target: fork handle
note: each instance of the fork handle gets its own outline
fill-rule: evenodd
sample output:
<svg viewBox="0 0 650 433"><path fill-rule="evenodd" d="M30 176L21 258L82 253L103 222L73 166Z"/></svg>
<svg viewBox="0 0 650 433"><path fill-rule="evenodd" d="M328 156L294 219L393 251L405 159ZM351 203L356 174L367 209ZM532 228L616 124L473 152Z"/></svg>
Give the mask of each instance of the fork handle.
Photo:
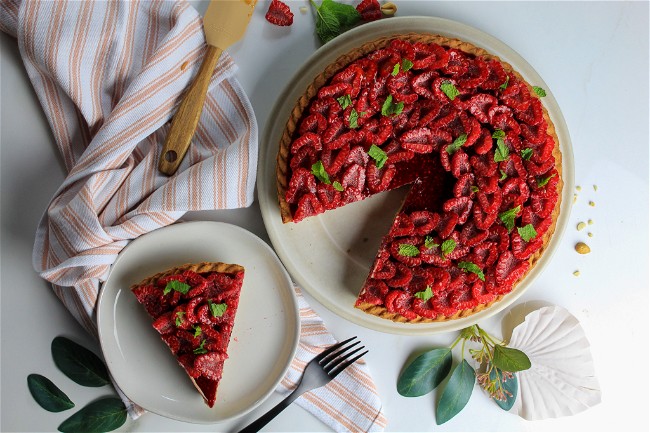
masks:
<svg viewBox="0 0 650 433"><path fill-rule="evenodd" d="M290 394L284 399L271 409L259 418L247 426L242 429L239 433L255 433L262 429L262 428L278 415L287 407L298 397L303 393L298 391L300 387L298 387Z"/></svg>

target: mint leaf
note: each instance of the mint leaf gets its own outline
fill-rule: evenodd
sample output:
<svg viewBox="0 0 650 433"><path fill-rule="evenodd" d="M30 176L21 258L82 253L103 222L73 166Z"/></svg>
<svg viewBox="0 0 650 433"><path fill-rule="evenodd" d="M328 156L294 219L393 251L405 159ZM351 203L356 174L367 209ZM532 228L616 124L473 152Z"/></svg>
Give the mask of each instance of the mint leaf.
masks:
<svg viewBox="0 0 650 433"><path fill-rule="evenodd" d="M346 95L340 97L336 99L342 108L343 110L352 104L351 97L351 96L346 94Z"/></svg>
<svg viewBox="0 0 650 433"><path fill-rule="evenodd" d="M355 129L359 127L358 124L359 113L353 108L350 113L349 118L349 126L350 128Z"/></svg>
<svg viewBox="0 0 650 433"><path fill-rule="evenodd" d="M393 104L393 98L390 94L385 101L382 107L382 116L398 115L402 113L404 107L404 103L400 102L396 104Z"/></svg>
<svg viewBox="0 0 650 433"><path fill-rule="evenodd" d="M402 256L409 257L414 257L418 256L420 252L418 248L414 245L410 244L399 244L399 247L398 254Z"/></svg>
<svg viewBox="0 0 650 433"><path fill-rule="evenodd" d="M368 151L368 155L375 160L376 168L382 168L386 162L388 158L387 153L379 147L374 144L372 144Z"/></svg>
<svg viewBox="0 0 650 433"><path fill-rule="evenodd" d="M448 154L452 155L458 150L466 143L467 139L467 134L461 134L450 144L446 147L446 150Z"/></svg>
<svg viewBox="0 0 650 433"><path fill-rule="evenodd" d="M401 67L402 71L406 72L406 71L410 70L413 66L413 62L406 58L405 57L402 61Z"/></svg>
<svg viewBox="0 0 650 433"><path fill-rule="evenodd" d="M514 221L517 215L520 211L520 206L511 209L503 212L498 215L499 218L508 230L509 232L513 229L515 225Z"/></svg>
<svg viewBox="0 0 650 433"><path fill-rule="evenodd" d="M497 147L495 151L494 157L494 161L497 162L505 161L508 159L509 155L509 150L505 143L504 139L499 138L498 140L497 138Z"/></svg>
<svg viewBox="0 0 650 433"><path fill-rule="evenodd" d="M360 19L360 15L356 8L350 5L339 3L332 0L323 0L318 7L313 0L310 2L316 10L316 33L323 44L344 32L357 23Z"/></svg>
<svg viewBox="0 0 650 433"><path fill-rule="evenodd" d="M414 297L418 298L426 302L427 301L433 297L433 294L432 289L430 286L426 286L425 290L423 291L415 292Z"/></svg>
<svg viewBox="0 0 650 433"><path fill-rule="evenodd" d="M194 327L195 333L194 331L194 336L195 338L201 335L202 334L202 330L200 326L201 325L195 325Z"/></svg>
<svg viewBox="0 0 650 433"><path fill-rule="evenodd" d="M526 160L530 160L530 157L531 159L533 153L533 149L529 148L526 148L522 150L521 155L522 159Z"/></svg>
<svg viewBox="0 0 650 433"><path fill-rule="evenodd" d="M444 257L448 254L454 251L456 244L455 240L451 239L447 239L442 243L441 248L442 256Z"/></svg>
<svg viewBox="0 0 650 433"><path fill-rule="evenodd" d="M344 189L341 183L337 181L334 181L332 184L333 188L338 191L342 192Z"/></svg>
<svg viewBox="0 0 650 433"><path fill-rule="evenodd" d="M550 179L556 175L555 172L547 177L537 180L537 183L538 187L542 187L546 186Z"/></svg>
<svg viewBox="0 0 650 433"><path fill-rule="evenodd" d="M175 323L177 327L180 327L182 325L183 319L183 315L186 313L182 311L178 311L177 313L176 311Z"/></svg>
<svg viewBox="0 0 650 433"><path fill-rule="evenodd" d="M443 81L440 86L440 88L445 94L449 99L453 101L460 93L453 83L449 81Z"/></svg>
<svg viewBox="0 0 650 433"><path fill-rule="evenodd" d="M470 191L473 192L478 192L481 190L476 186L472 185L471 187L470 185Z"/></svg>
<svg viewBox="0 0 650 433"><path fill-rule="evenodd" d="M166 285L164 291L163 289L163 294L165 295L169 293L173 290L177 291L183 294L187 293L191 287L189 285L179 281L175 280L170 280Z"/></svg>
<svg viewBox="0 0 650 433"><path fill-rule="evenodd" d="M529 242L529 241L537 236L537 233L532 224L527 224L527 225L523 227L517 228L517 230L519 234L524 241Z"/></svg>
<svg viewBox="0 0 650 433"><path fill-rule="evenodd" d="M208 305L211 313L213 317L222 317L225 312L227 309L227 305L226 303L222 303L216 304L211 301L208 301Z"/></svg>
<svg viewBox="0 0 650 433"><path fill-rule="evenodd" d="M434 248L439 246L439 244L436 244L431 236L427 236L426 235L424 244L425 248L430 249Z"/></svg>
<svg viewBox="0 0 650 433"><path fill-rule="evenodd" d="M545 97L546 95L546 91L542 88L537 86L533 86L533 90L536 95L540 97Z"/></svg>
<svg viewBox="0 0 650 433"><path fill-rule="evenodd" d="M499 180L499 181L503 181L503 180L507 179L507 174L504 170L500 170L501 176Z"/></svg>
<svg viewBox="0 0 650 433"><path fill-rule="evenodd" d="M485 281L485 277L483 272L479 266L471 262L468 262L462 261L458 263L458 267L466 272L470 272L476 274L480 280Z"/></svg>
<svg viewBox="0 0 650 433"><path fill-rule="evenodd" d="M492 138L499 139L504 139L506 136L505 132L503 130L499 129L495 129L492 135Z"/></svg>
<svg viewBox="0 0 650 433"><path fill-rule="evenodd" d="M326 184L330 184L331 182L329 178L329 176L324 167L322 161L318 161L312 165L312 167L311 171L317 179Z"/></svg>
<svg viewBox="0 0 650 433"><path fill-rule="evenodd" d="M398 75L400 71L400 63L396 63L393 68L391 75L394 76Z"/></svg>
<svg viewBox="0 0 650 433"><path fill-rule="evenodd" d="M508 86L509 82L509 75L507 75L504 83L500 85L500 89L502 90L506 90Z"/></svg>
<svg viewBox="0 0 650 433"><path fill-rule="evenodd" d="M204 348L204 347L206 340L202 340L200 345L199 347L194 349L193 352L195 354L204 354L208 352L208 350Z"/></svg>

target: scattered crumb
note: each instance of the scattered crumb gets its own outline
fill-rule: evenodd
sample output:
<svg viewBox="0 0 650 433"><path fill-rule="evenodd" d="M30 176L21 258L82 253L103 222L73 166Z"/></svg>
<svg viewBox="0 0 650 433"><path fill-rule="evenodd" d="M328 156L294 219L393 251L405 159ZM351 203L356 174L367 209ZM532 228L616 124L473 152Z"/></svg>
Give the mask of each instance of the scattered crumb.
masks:
<svg viewBox="0 0 650 433"><path fill-rule="evenodd" d="M390 2L387 2L380 6L381 11L384 15L389 17L395 15L397 11L397 7L394 3Z"/></svg>
<svg viewBox="0 0 650 433"><path fill-rule="evenodd" d="M583 230L586 226L587 225L583 222L579 222L577 225L577 230L579 231Z"/></svg>
<svg viewBox="0 0 650 433"><path fill-rule="evenodd" d="M186 61L181 64L180 69L181 71L185 71L185 70L187 67L189 63L189 61Z"/></svg>
<svg viewBox="0 0 650 433"><path fill-rule="evenodd" d="M588 232L588 237L591 237L589 238L593 237L593 233L592 232Z"/></svg>
<svg viewBox="0 0 650 433"><path fill-rule="evenodd" d="M587 225L593 225L594 223L595 222L591 219L589 219L587 223L589 224Z"/></svg>
<svg viewBox="0 0 650 433"><path fill-rule="evenodd" d="M305 6L301 6L299 9L302 14L306 14L308 10L309 9Z"/></svg>
<svg viewBox="0 0 650 433"><path fill-rule="evenodd" d="M573 275L577 277L578 276L580 275L580 271L579 270L575 270L573 273Z"/></svg>
<svg viewBox="0 0 650 433"><path fill-rule="evenodd" d="M593 187L594 191L597 191L598 189L597 185L594 184Z"/></svg>
<svg viewBox="0 0 650 433"><path fill-rule="evenodd" d="M578 196L577 194L574 194L573 199L573 203L576 203Z"/></svg>
<svg viewBox="0 0 650 433"><path fill-rule="evenodd" d="M578 242L575 246L575 250L580 254L587 254L591 251L589 246L583 242Z"/></svg>
<svg viewBox="0 0 650 433"><path fill-rule="evenodd" d="M580 192L582 188L581 187L580 185L576 185L575 190L576 188L576 191Z"/></svg>
<svg viewBox="0 0 650 433"><path fill-rule="evenodd" d="M593 201L589 201L589 206L594 207L595 207L595 202Z"/></svg>

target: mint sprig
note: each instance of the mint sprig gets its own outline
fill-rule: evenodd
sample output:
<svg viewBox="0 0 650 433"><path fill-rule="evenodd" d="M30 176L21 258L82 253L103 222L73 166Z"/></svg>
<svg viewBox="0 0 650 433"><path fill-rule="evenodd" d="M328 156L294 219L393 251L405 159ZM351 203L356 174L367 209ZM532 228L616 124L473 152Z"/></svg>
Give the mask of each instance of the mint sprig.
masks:
<svg viewBox="0 0 650 433"><path fill-rule="evenodd" d="M399 244L398 250L398 254L405 257L417 257L420 253L419 249L414 245L410 244Z"/></svg>
<svg viewBox="0 0 650 433"><path fill-rule="evenodd" d="M384 165L388 159L386 152L376 145L372 144L368 151L368 155L375 160L375 164L377 168L381 169Z"/></svg>
<svg viewBox="0 0 650 433"><path fill-rule="evenodd" d="M406 58L405 58L403 59L402 60L401 67L402 71L406 72L406 71L410 70L413 66L414 65L413 62Z"/></svg>
<svg viewBox="0 0 650 433"><path fill-rule="evenodd" d="M460 135L450 144L445 149L448 154L452 155L458 150L466 143L467 139L467 134L464 133Z"/></svg>
<svg viewBox="0 0 650 433"><path fill-rule="evenodd" d="M382 106L382 110L381 111L382 115L387 117L390 116L397 115L401 114L404 108L404 102L400 102L396 104L393 103L393 99L392 95L388 95Z"/></svg>
<svg viewBox="0 0 650 433"><path fill-rule="evenodd" d="M440 84L440 88L442 91L449 99L453 101L460 93L453 83L449 81L444 81Z"/></svg>
<svg viewBox="0 0 650 433"><path fill-rule="evenodd" d="M515 225L515 219L521 208L522 207L518 206L517 207L510 209L499 214L498 216L504 225L508 230L508 232L512 231Z"/></svg>
<svg viewBox="0 0 650 433"><path fill-rule="evenodd" d="M329 178L329 176L323 165L322 161L318 161L312 165L311 171L312 173L317 179L326 184L330 184L331 182Z"/></svg>
<svg viewBox="0 0 650 433"><path fill-rule="evenodd" d="M336 98L337 101L340 105L342 109L345 109L352 104L351 97L351 96L347 94L340 97Z"/></svg>
<svg viewBox="0 0 650 433"><path fill-rule="evenodd" d="M526 226L517 228L518 233L524 241L528 242L537 236L537 232L532 224L527 224Z"/></svg>
<svg viewBox="0 0 650 433"><path fill-rule="evenodd" d="M479 266L474 263L465 261L462 261L457 264L458 268L463 270L466 272L470 272L476 274L480 280L485 281L485 277L484 274L482 270Z"/></svg>
<svg viewBox="0 0 650 433"><path fill-rule="evenodd" d="M222 317L225 312L226 312L227 308L227 304L225 303L213 303L212 301L208 301L208 305L210 310L211 315L216 318L217 317Z"/></svg>
<svg viewBox="0 0 650 433"><path fill-rule="evenodd" d="M433 294L431 286L426 286L425 290L423 291L415 292L414 297L422 300L426 302L426 301L430 300L433 296Z"/></svg>
<svg viewBox="0 0 650 433"><path fill-rule="evenodd" d="M443 258L448 254L454 251L457 245L454 239L446 239L441 245L441 250Z"/></svg>
<svg viewBox="0 0 650 433"><path fill-rule="evenodd" d="M430 236L426 236L425 239L424 244L425 248L430 249L434 248L439 246L439 244L435 243L433 238Z"/></svg>
<svg viewBox="0 0 650 433"><path fill-rule="evenodd" d="M545 97L546 95L546 90L538 86L533 86L533 91L536 95L540 97Z"/></svg>
<svg viewBox="0 0 650 433"><path fill-rule="evenodd" d="M521 151L521 155L522 159L526 160L530 160L533 154L533 149L531 148L526 148Z"/></svg>
<svg viewBox="0 0 650 433"><path fill-rule="evenodd" d="M358 11L353 6L337 2L333 0L322 0L320 7L312 0L311 1L312 6L316 9L316 33L323 44L346 31L360 21L361 17Z"/></svg>
<svg viewBox="0 0 650 433"><path fill-rule="evenodd" d="M190 290L191 286L185 283L181 282L177 280L170 280L166 285L163 291L164 296L165 295L169 294L172 290L180 292L181 294L185 294Z"/></svg>

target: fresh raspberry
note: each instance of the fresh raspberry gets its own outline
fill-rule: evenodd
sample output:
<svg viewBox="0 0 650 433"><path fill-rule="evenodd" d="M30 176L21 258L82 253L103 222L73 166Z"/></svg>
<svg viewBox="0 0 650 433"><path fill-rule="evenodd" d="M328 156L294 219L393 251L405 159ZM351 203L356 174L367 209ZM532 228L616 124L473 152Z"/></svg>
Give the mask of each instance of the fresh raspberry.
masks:
<svg viewBox="0 0 650 433"><path fill-rule="evenodd" d="M540 217L545 218L549 217L553 211L557 202L558 194L556 190L551 190L547 194L543 194L540 192L533 192L530 197L532 210Z"/></svg>
<svg viewBox="0 0 650 433"><path fill-rule="evenodd" d="M391 49L387 48L382 48L384 49L379 49L373 52L368 55L368 59L376 62L378 66L378 73L380 77L389 77L393 70L395 64L401 62L401 59L399 53Z"/></svg>
<svg viewBox="0 0 650 433"><path fill-rule="evenodd" d="M345 83L349 85L350 91L349 95L354 99L359 94L364 77L364 70L360 66L356 64L352 64L346 68L342 71L336 74L332 79L331 83Z"/></svg>
<svg viewBox="0 0 650 433"><path fill-rule="evenodd" d="M291 157L290 164L291 169L295 171L299 168L310 169L313 164L317 161L317 151L313 147L307 146L302 146L297 152L293 153L293 156Z"/></svg>
<svg viewBox="0 0 650 433"><path fill-rule="evenodd" d="M393 50L399 53L402 59L407 59L411 61L415 58L415 51L413 45L409 42L402 40L398 39L394 39L389 43L389 47Z"/></svg>
<svg viewBox="0 0 650 433"><path fill-rule="evenodd" d="M517 259L511 251L505 251L501 253L497 263L495 274L497 283L506 286L511 286L520 278L524 275L529 266L529 262Z"/></svg>
<svg viewBox="0 0 650 433"><path fill-rule="evenodd" d="M475 186L474 181L475 177L473 173L466 173L458 177L458 179L454 185L453 190L454 197L462 197L466 196L471 198L475 196L476 192L471 188Z"/></svg>
<svg viewBox="0 0 650 433"><path fill-rule="evenodd" d="M267 21L275 25L280 26L290 26L293 22L294 17L288 5L279 0L272 0L266 13L265 17Z"/></svg>
<svg viewBox="0 0 650 433"><path fill-rule="evenodd" d="M497 211L491 212L490 213L485 211L480 203L475 203L472 209L473 221L480 230L489 230L490 228L496 220L497 216L498 216Z"/></svg>
<svg viewBox="0 0 650 433"><path fill-rule="evenodd" d="M443 210L448 213L455 213L458 217L458 224L462 225L466 222L469 217L473 204L472 200L468 197L455 197L449 199L443 203Z"/></svg>
<svg viewBox="0 0 650 433"><path fill-rule="evenodd" d="M413 222L410 217L403 213L399 213L395 218L392 226L389 232L389 235L394 238L398 237L411 236L415 234L415 227Z"/></svg>
<svg viewBox="0 0 650 433"><path fill-rule="evenodd" d="M431 100L422 100L417 102L420 108L420 118L417 126L424 127L428 126L439 115L442 105L438 100L433 99Z"/></svg>
<svg viewBox="0 0 650 433"><path fill-rule="evenodd" d="M534 144L541 144L545 142L547 137L547 132L546 134L547 127L546 122L542 121L536 125L520 124L521 130L521 134L524 139Z"/></svg>
<svg viewBox="0 0 650 433"><path fill-rule="evenodd" d="M472 248L471 259L470 261L476 264L481 267L486 268L491 266L495 263L498 258L499 254L495 242L486 241L477 245Z"/></svg>
<svg viewBox="0 0 650 433"><path fill-rule="evenodd" d="M320 183L317 188L317 195L319 200L322 204L326 210L334 209L341 206L342 202L341 192L336 190L331 184Z"/></svg>
<svg viewBox="0 0 650 433"><path fill-rule="evenodd" d="M510 239L508 231L503 225L493 225L489 231L488 239L487 240L491 241L496 242L497 248L500 253L507 251L509 248L510 243Z"/></svg>
<svg viewBox="0 0 650 433"><path fill-rule="evenodd" d="M301 136L308 132L311 132L319 135L324 132L327 127L327 119L320 113L316 112L308 115L302 120L299 127L298 132Z"/></svg>
<svg viewBox="0 0 650 433"><path fill-rule="evenodd" d="M432 70L427 70L422 73L415 76L411 81L411 85L414 92L420 96L426 99L430 100L434 100L435 96L431 89L434 79L439 77L438 73Z"/></svg>
<svg viewBox="0 0 650 433"><path fill-rule="evenodd" d="M350 203L363 200L365 196L362 190L355 187L348 187L343 192L343 197L342 201L344 205Z"/></svg>
<svg viewBox="0 0 650 433"><path fill-rule="evenodd" d="M430 271L432 268L427 269L423 268L414 268L412 271L412 276L411 280L408 285L408 289L411 294L414 294L418 292L425 291L427 287L431 287L434 283L435 279L433 275Z"/></svg>
<svg viewBox="0 0 650 433"><path fill-rule="evenodd" d="M457 214L453 212L446 212L441 215L440 221L435 229L439 236L443 239L445 239L449 237L457 224L459 223L459 218Z"/></svg>
<svg viewBox="0 0 650 433"><path fill-rule="evenodd" d="M371 119L363 125L362 132L363 132L366 143L381 146L391 136L393 129L391 121L386 117L382 116L380 120Z"/></svg>
<svg viewBox="0 0 650 433"><path fill-rule="evenodd" d="M492 107L496 106L498 102L495 97L487 94L480 93L471 97L467 103L469 108L470 113L481 123L487 124L491 121L488 116L488 112Z"/></svg>
<svg viewBox="0 0 650 433"><path fill-rule="evenodd" d="M555 162L551 157L549 159L539 164L532 161L525 161L524 164L529 175L534 176L541 176L545 175L554 168Z"/></svg>
<svg viewBox="0 0 650 433"><path fill-rule="evenodd" d="M347 95L351 95L352 87L350 84L343 82L338 82L327 86L321 87L318 92L318 98L321 99L328 97L337 98Z"/></svg>
<svg viewBox="0 0 650 433"><path fill-rule="evenodd" d="M469 60L468 71L458 79L459 85L461 88L474 90L482 84L487 78L489 74L488 64L480 57L476 57Z"/></svg>
<svg viewBox="0 0 650 433"><path fill-rule="evenodd" d="M401 238L392 242L389 248L391 255L394 259L411 267L417 266L421 263L421 259L418 254L418 256L413 257L400 254L400 245L409 244L419 248L420 240L418 237L410 237L408 238Z"/></svg>
<svg viewBox="0 0 650 433"><path fill-rule="evenodd" d="M468 221L463 227L461 231L460 238L461 242L464 246L471 247L479 244L485 240L488 236L488 232L484 230L479 229L473 221Z"/></svg>
<svg viewBox="0 0 650 433"><path fill-rule="evenodd" d="M398 170L392 165L385 166L381 169L377 168L375 164L368 164L366 167L366 179L368 188L371 192L375 193L388 190L391 182Z"/></svg>
<svg viewBox="0 0 650 433"><path fill-rule="evenodd" d="M374 279L369 279L365 284L361 291L357 304L362 302L366 302L375 305L381 305L384 301L385 297L389 290L388 286L382 281Z"/></svg>
<svg viewBox="0 0 650 433"><path fill-rule="evenodd" d="M412 211L409 217L413 223L414 229L415 234L423 236L429 233L435 229L441 217L437 214L429 211Z"/></svg>
<svg viewBox="0 0 650 433"><path fill-rule="evenodd" d="M530 196L530 192L527 183L524 179L516 178L512 178L507 180L501 190L502 196L502 201L500 209L501 212L523 205Z"/></svg>
<svg viewBox="0 0 650 433"><path fill-rule="evenodd" d="M382 261L382 265L379 269L375 267L371 273L371 278L382 280L388 280L394 277L396 273L396 267L394 263L388 260L384 260L386 261Z"/></svg>
<svg viewBox="0 0 650 433"><path fill-rule="evenodd" d="M218 380L221 378L223 366L223 362L228 356L224 353L220 352L211 352L197 356L194 362L194 368L202 373L200 375L212 380Z"/></svg>
<svg viewBox="0 0 650 433"><path fill-rule="evenodd" d="M377 0L364 0L356 6L356 10L358 11L360 15L362 20L367 21L374 21L382 18L382 14L380 6Z"/></svg>
<svg viewBox="0 0 650 433"><path fill-rule="evenodd" d="M428 248L424 245L420 245L420 257L422 262L436 266L437 267L433 269L445 268L451 266L451 260L447 257L443 257L440 250L439 246L434 248ZM439 237L434 237L434 243L441 245L442 241Z"/></svg>
<svg viewBox="0 0 650 433"><path fill-rule="evenodd" d="M488 153L492 149L493 145L493 140L490 133L487 129L481 129L481 134L475 142L473 147L474 151L477 155L482 155Z"/></svg>
<svg viewBox="0 0 650 433"><path fill-rule="evenodd" d="M451 299L451 291L449 291L436 296L430 300L433 306L434 311L440 315L446 317L450 317L457 313L457 308L452 305Z"/></svg>
<svg viewBox="0 0 650 433"><path fill-rule="evenodd" d="M463 244L459 231L455 231L450 235L449 239L453 239L456 243L454 250L446 254L446 258L453 261L458 260L466 256L470 251L470 247Z"/></svg>
<svg viewBox="0 0 650 433"><path fill-rule="evenodd" d="M411 309L412 298L409 294L402 290L390 290L386 296L385 301L385 305L387 310L392 313L397 313L403 316L408 320L413 320L418 316Z"/></svg>
<svg viewBox="0 0 650 433"><path fill-rule="evenodd" d="M324 211L324 207L318 199L313 193L307 193L302 196L299 201L293 218L294 222L298 222L310 216L313 216L321 213Z"/></svg>
<svg viewBox="0 0 650 433"><path fill-rule="evenodd" d="M367 58L361 58L354 62L353 64L360 67L363 73L363 76L366 83L373 83L377 72L377 66L375 62Z"/></svg>
<svg viewBox="0 0 650 433"><path fill-rule="evenodd" d="M468 155L462 150L457 150L453 155L451 159L451 172L454 177L458 178L467 173L471 172L471 168Z"/></svg>
<svg viewBox="0 0 650 433"><path fill-rule="evenodd" d="M442 69L445 74L457 79L467 73L469 69L469 60L467 55L463 51L455 49L448 50L449 59L447 63L443 69Z"/></svg>
<svg viewBox="0 0 650 433"><path fill-rule="evenodd" d="M543 240L539 235L527 242L522 239L517 230L513 230L511 235L511 239L512 251L515 257L520 260L526 260L542 246Z"/></svg>
<svg viewBox="0 0 650 433"><path fill-rule="evenodd" d="M430 300L426 301L416 298L414 298L412 302L412 308L413 312L419 316L426 318L434 319L439 315L434 309L432 304Z"/></svg>
<svg viewBox="0 0 650 433"><path fill-rule="evenodd" d="M477 197L478 203L480 204L482 211L488 214L494 214L498 212L501 208L502 200L502 191L497 189L493 192L485 192L481 189L478 190Z"/></svg>
<svg viewBox="0 0 650 433"><path fill-rule="evenodd" d="M200 320L197 315L197 310L200 305L207 299L203 297L195 297L197 298L190 299L184 307L182 311L185 314L184 317L185 320L190 323L196 323Z"/></svg>
<svg viewBox="0 0 650 433"><path fill-rule="evenodd" d="M485 283L480 280L476 280L472 285L471 291L472 295L476 300L478 304L486 304L490 302L496 298L496 295L487 291Z"/></svg>
<svg viewBox="0 0 650 433"><path fill-rule="evenodd" d="M163 335L168 334L176 330L175 322L172 316L171 312L164 314L160 316L153 322L153 326L159 333Z"/></svg>
<svg viewBox="0 0 650 433"><path fill-rule="evenodd" d="M538 238L542 238L544 234L548 231L552 222L552 218L548 217L543 218L539 216L529 207L524 207L522 214L522 226L530 224L534 227Z"/></svg>
<svg viewBox="0 0 650 433"><path fill-rule="evenodd" d="M339 149L326 149L322 151L321 156L321 160L325 169L330 176L334 176L342 169L343 165L347 160L350 150L350 145L346 144Z"/></svg>
<svg viewBox="0 0 650 433"><path fill-rule="evenodd" d="M297 201L303 193L316 193L316 182L315 178L311 172L305 168L299 168L293 172L293 173L286 192L285 198L288 203L293 203Z"/></svg>
<svg viewBox="0 0 650 433"><path fill-rule="evenodd" d="M500 62L493 59L486 60L486 65L488 70L488 74L486 78L483 82L479 87L488 90L496 90L500 88L506 81L507 76L506 72Z"/></svg>
<svg viewBox="0 0 650 433"><path fill-rule="evenodd" d="M444 48L436 44L426 44L417 42L413 44L413 47L415 55L413 61L413 70L428 69L438 69L446 65L449 59L449 54Z"/></svg>
<svg viewBox="0 0 650 433"><path fill-rule="evenodd" d="M310 105L309 110L310 114L318 113L325 117L328 123L334 123L337 121L342 123L339 117L342 110L341 106L335 98L331 97L320 99L315 99ZM327 141L324 136L324 141Z"/></svg>
<svg viewBox="0 0 650 433"><path fill-rule="evenodd" d="M470 158L470 163L473 169L474 174L478 176L489 177L496 175L497 171L497 164L494 160L494 154L492 150L486 153L481 155L472 155Z"/></svg>
<svg viewBox="0 0 650 433"><path fill-rule="evenodd" d="M395 275L390 279L386 282L389 287L398 288L402 287L406 287L411 281L413 275L411 270L408 267L401 263L397 263L396 268Z"/></svg>
<svg viewBox="0 0 650 433"><path fill-rule="evenodd" d="M173 334L168 334L164 335L160 335L163 340L168 346L172 352L172 353L177 354L179 351L181 347L181 343L179 339Z"/></svg>
<svg viewBox="0 0 650 433"><path fill-rule="evenodd" d="M499 162L499 172L505 173L505 175L508 179L515 178L521 178L525 179L528 174L524 165L523 161L519 155L511 153L508 159L504 161Z"/></svg>
<svg viewBox="0 0 650 433"><path fill-rule="evenodd" d="M543 112L541 103L539 99L534 98L525 110L515 110L515 117L522 122L529 125L539 125L543 120Z"/></svg>
<svg viewBox="0 0 650 433"><path fill-rule="evenodd" d="M354 146L350 151L346 160L344 164L344 168L346 168L353 164L356 164L364 168L368 163L370 157L366 151L362 146Z"/></svg>
<svg viewBox="0 0 650 433"><path fill-rule="evenodd" d="M472 290L468 287L464 287L461 289L457 289L453 291L450 297L451 305L458 310L470 310L474 308L478 305L477 299L473 297Z"/></svg>
<svg viewBox="0 0 650 433"><path fill-rule="evenodd" d="M356 163L352 163L345 171L341 179L341 183L344 189L353 188L362 191L365 185L366 176L364 167Z"/></svg>

